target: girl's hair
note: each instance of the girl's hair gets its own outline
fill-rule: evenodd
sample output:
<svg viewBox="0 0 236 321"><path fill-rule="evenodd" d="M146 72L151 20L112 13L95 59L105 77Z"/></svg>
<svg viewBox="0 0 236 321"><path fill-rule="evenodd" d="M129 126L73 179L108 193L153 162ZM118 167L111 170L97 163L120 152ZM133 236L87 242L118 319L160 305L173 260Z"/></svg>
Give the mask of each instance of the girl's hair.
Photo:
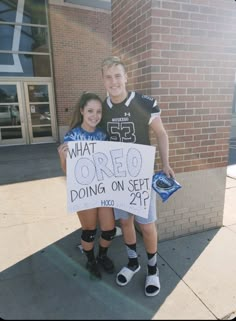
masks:
<svg viewBox="0 0 236 321"><path fill-rule="evenodd" d="M83 110L84 108L90 100L94 100L99 101L102 105L102 100L97 94L89 92L83 92L82 96L80 98L76 104L74 108L73 116L72 117L70 122L69 127L70 130L78 126L79 125L83 122L83 117L81 113L81 109Z"/></svg>

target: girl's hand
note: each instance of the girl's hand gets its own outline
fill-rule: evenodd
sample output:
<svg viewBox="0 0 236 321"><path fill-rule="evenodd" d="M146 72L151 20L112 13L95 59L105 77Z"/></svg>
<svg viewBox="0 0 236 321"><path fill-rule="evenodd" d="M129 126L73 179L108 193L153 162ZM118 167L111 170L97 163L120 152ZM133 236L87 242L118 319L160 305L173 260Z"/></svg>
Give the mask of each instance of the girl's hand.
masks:
<svg viewBox="0 0 236 321"><path fill-rule="evenodd" d="M68 144L66 143L64 143L60 145L59 146L57 149L60 157L64 158L65 160L67 155L68 149Z"/></svg>
<svg viewBox="0 0 236 321"><path fill-rule="evenodd" d="M66 143L64 143L58 146L57 150L59 154L60 159L61 167L65 174L66 174L66 158L68 150L68 144Z"/></svg>

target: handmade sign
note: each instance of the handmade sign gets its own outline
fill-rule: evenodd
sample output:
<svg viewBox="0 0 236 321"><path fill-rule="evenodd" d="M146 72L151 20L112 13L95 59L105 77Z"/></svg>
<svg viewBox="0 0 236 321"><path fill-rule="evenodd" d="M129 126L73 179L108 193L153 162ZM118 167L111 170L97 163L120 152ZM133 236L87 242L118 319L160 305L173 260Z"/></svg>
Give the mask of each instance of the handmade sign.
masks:
<svg viewBox="0 0 236 321"><path fill-rule="evenodd" d="M67 156L67 189L68 211L73 212L98 207L109 207L118 208L146 218L148 215L152 185L152 178L154 165L155 147L137 144L105 141L79 141L68 143L69 150Z"/></svg>

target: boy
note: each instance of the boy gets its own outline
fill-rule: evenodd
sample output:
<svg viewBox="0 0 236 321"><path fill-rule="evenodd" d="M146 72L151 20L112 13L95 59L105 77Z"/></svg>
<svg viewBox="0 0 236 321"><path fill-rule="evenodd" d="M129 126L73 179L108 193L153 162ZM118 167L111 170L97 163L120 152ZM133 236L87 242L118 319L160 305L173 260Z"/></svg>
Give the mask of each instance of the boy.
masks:
<svg viewBox="0 0 236 321"><path fill-rule="evenodd" d="M105 88L109 95L103 103L103 117L101 126L108 132L111 141L116 141L150 145L149 134L149 125L153 130L158 140L158 144L163 170L168 176L174 177L174 173L169 164L168 158L169 156L168 137L161 120L160 114L160 110L155 99L151 97L134 92L128 92L126 88L127 76L125 65L118 57L107 57L102 64L102 75ZM136 234L134 224L134 219L139 224L148 258L147 267L147 274L145 284L145 294L148 296L154 296L158 294L160 290L159 272L157 265L157 245L158 241L156 225L156 205L155 192L153 192L150 205L148 219L139 216L131 214L119 209L114 209L116 219L120 219L124 241L126 246L128 257L128 264L117 274L116 281L118 285L125 286L140 269L136 248Z"/></svg>

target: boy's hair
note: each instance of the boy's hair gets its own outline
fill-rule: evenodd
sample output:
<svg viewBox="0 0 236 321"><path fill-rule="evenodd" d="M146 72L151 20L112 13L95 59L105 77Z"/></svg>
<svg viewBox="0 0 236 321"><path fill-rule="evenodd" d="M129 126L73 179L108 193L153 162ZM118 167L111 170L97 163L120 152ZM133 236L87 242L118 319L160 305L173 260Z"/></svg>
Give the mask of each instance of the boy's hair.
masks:
<svg viewBox="0 0 236 321"><path fill-rule="evenodd" d="M125 73L126 71L126 67L123 61L117 56L110 56L106 58L102 61L102 63L101 68L103 73L103 68L105 67L109 68L113 66L114 64L115 66L119 65L123 66Z"/></svg>

